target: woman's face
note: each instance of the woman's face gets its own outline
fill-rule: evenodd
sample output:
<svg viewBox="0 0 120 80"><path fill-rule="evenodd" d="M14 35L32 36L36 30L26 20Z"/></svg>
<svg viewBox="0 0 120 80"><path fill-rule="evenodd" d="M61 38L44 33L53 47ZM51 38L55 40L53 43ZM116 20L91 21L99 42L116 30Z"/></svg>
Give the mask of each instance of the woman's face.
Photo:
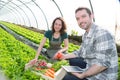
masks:
<svg viewBox="0 0 120 80"><path fill-rule="evenodd" d="M62 23L61 20L57 19L54 24L54 28L55 32L59 32L60 31L62 27Z"/></svg>

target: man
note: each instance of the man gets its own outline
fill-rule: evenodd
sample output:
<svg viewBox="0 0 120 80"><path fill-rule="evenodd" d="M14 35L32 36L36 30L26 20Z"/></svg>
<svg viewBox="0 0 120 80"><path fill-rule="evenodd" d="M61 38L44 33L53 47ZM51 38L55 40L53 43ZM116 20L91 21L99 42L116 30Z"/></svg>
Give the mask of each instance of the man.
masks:
<svg viewBox="0 0 120 80"><path fill-rule="evenodd" d="M84 29L86 31L82 38L82 42L80 50L76 51L72 52L74 53L63 55L64 56L60 59L69 59L70 61L70 65L77 66L78 66L85 69L84 70L82 73L69 73L65 76L63 80L117 80L118 63L118 59L116 47L114 40L114 39L111 34L107 31L103 29L102 29L93 23L93 15L89 9L85 7L81 7L77 9L76 8L75 15L76 19L80 28Z"/></svg>

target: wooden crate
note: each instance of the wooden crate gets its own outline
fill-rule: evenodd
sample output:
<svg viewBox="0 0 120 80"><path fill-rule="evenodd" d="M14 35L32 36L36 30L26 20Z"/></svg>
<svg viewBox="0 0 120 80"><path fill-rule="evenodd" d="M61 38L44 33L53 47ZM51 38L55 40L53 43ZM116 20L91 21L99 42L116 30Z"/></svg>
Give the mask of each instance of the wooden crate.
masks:
<svg viewBox="0 0 120 80"><path fill-rule="evenodd" d="M50 77L42 74L39 72L31 71L34 73L39 76L40 76L46 80L62 80L66 73L66 71L62 68L60 69L55 73L55 77L53 78Z"/></svg>
<svg viewBox="0 0 120 80"><path fill-rule="evenodd" d="M55 73L55 77L53 78L52 78L41 73L36 71L31 71L34 73L39 76L40 76L46 80L62 80L62 79L65 75L67 72L62 68L60 69ZM32 64L31 66L28 62L25 66L25 70L29 69L28 68L32 67Z"/></svg>

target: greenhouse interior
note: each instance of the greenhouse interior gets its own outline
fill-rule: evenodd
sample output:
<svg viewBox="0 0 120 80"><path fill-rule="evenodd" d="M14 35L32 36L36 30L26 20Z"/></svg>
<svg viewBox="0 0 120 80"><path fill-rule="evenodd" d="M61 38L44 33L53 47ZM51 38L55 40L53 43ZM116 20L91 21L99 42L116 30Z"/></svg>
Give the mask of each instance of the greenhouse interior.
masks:
<svg viewBox="0 0 120 80"><path fill-rule="evenodd" d="M66 57L64 56L73 53L74 53L81 58L82 55L84 61L86 61L86 66L84 70L83 68L82 73L75 72L81 76L79 77L74 74L70 76L78 77L74 80L101 80L99 79L100 75L105 80L120 80L120 0L0 0L0 80L68 80L64 78L68 74L73 72L66 72L68 71L62 67L65 66L74 66L70 63L71 59L64 58ZM113 46L111 36L106 36L107 34L101 32L97 37L95 35L90 42L87 39L90 37L85 35L86 32L91 30L89 24L90 19L95 24L99 26L103 30L107 30L111 34L113 38L113 42L115 43L115 48L117 56L114 61L111 60L116 54L109 54L113 52L108 50L108 55L107 50L103 53L99 51L97 56L97 46L102 46L98 48L105 51L105 47L106 48L111 50L111 46ZM82 74L86 73L90 71L87 64L89 64L89 67L95 65L98 67L105 68L105 69L98 72L94 73L94 70L98 70L93 68L93 75L92 73L86 76L81 78ZM94 14L92 18L91 15L84 15L86 14L81 15L81 24L80 19L77 14L83 11L85 9L76 11L79 7L91 9L89 10ZM107 72L111 67L112 62L116 65L112 65L112 70L117 64L118 70L116 67L117 72L111 72L111 79L103 77L109 77L107 75L103 76L102 72L108 74ZM47 54L53 47L58 50L55 52L53 52L52 58ZM54 37L55 42L59 42L59 44L57 43L52 46L52 41L48 41L53 39ZM99 38L104 35L102 41L105 41L98 44ZM97 58L103 59L107 58L105 64L104 60L97 62ZM92 59L92 58L96 59L96 63L92 63ZM60 28L54 27L56 25L61 26ZM89 19L83 19L83 17L89 17ZM95 55L89 54L86 53L93 53L94 51ZM109 39L109 42L103 40ZM56 47L60 44L59 49ZM90 61L88 61L89 58L91 60L91 64ZM116 59L118 63L115 64ZM60 43L59 41L59 35L60 37ZM86 42L83 40L86 38ZM90 51L84 51L88 49ZM87 10L85 11L89 14ZM65 29L62 31L63 27ZM79 53L81 49L81 54ZM112 77L117 77L113 79ZM84 59L84 58L88 58L88 59ZM94 78L90 78L93 76ZM69 80L73 80L75 79L71 79ZM108 43L111 42L111 44ZM87 56L84 55L87 54ZM113 75L116 74L116 76Z"/></svg>

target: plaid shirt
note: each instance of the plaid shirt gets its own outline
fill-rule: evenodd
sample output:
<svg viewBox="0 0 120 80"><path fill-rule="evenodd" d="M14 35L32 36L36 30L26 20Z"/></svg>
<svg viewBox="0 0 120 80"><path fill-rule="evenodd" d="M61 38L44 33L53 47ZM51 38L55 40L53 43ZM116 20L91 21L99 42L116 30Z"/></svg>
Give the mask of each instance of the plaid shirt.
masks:
<svg viewBox="0 0 120 80"><path fill-rule="evenodd" d="M95 75L91 76L86 79L91 80L117 80L118 64L118 59L116 47L115 43L113 38L109 32L103 29L100 29L97 25L93 24L92 24L91 28L88 34L86 31L82 38L82 42L83 41L81 45L81 47L78 51L72 52L76 55L80 57L83 57L86 62L87 62L87 66L86 70L92 66L93 64L97 64L98 65L107 67L108 68L104 71L102 71L102 72Z"/></svg>

